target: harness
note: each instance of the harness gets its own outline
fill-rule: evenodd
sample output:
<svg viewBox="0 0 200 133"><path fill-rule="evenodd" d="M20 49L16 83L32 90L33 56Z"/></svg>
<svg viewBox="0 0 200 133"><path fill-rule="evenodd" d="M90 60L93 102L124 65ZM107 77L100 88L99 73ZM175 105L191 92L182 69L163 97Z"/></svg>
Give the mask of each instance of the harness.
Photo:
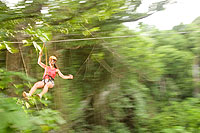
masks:
<svg viewBox="0 0 200 133"><path fill-rule="evenodd" d="M45 74L43 79L45 79L45 76L48 76L50 80L54 81L53 77L47 74Z"/></svg>
<svg viewBox="0 0 200 133"><path fill-rule="evenodd" d="M49 82L51 82L54 86L54 78L52 76L54 75L50 76L47 71L46 73L45 71L45 75L43 75L43 80L42 80L44 83L45 84Z"/></svg>
<svg viewBox="0 0 200 133"><path fill-rule="evenodd" d="M49 75L47 73L42 80L44 83L45 84L49 82L51 82L54 86L54 79ZM45 77L46 75L50 78L47 79Z"/></svg>

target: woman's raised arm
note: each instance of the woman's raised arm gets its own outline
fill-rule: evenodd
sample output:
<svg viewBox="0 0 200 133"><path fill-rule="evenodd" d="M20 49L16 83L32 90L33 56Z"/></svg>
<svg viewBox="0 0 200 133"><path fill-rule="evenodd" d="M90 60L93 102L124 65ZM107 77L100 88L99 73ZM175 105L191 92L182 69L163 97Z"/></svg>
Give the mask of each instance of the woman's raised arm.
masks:
<svg viewBox="0 0 200 133"><path fill-rule="evenodd" d="M40 51L38 60L38 64L43 68L44 68L45 70L46 66L45 64L41 62L42 52L43 51Z"/></svg>

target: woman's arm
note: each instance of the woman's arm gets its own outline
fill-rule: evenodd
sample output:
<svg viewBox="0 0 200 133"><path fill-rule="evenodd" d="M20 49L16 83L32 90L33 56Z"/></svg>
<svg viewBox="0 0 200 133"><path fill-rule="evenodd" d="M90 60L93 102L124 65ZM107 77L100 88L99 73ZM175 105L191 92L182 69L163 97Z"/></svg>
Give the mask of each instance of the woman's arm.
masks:
<svg viewBox="0 0 200 133"><path fill-rule="evenodd" d="M43 68L44 68L45 70L46 66L45 64L41 62L42 52L43 51L40 51L38 60L38 64Z"/></svg>
<svg viewBox="0 0 200 133"><path fill-rule="evenodd" d="M73 79L73 75L69 74L68 76L63 75L59 69L57 69L57 71L60 77L64 79Z"/></svg>

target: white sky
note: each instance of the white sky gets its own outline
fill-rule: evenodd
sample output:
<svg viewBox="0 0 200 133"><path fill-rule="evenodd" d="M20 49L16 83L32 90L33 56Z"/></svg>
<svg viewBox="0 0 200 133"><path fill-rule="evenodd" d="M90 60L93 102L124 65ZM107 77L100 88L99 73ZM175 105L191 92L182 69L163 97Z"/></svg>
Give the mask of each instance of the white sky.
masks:
<svg viewBox="0 0 200 133"><path fill-rule="evenodd" d="M140 20L137 22L135 22L125 23L125 25L132 29L135 29L137 26L138 22L142 22L146 24L153 25L155 25L158 29L163 30L168 30L172 28L176 25L179 25L180 23L187 24L191 23L193 20L199 16L200 16L200 0L173 0L178 2L177 3L168 5L164 11L161 11L154 14L144 19ZM161 1L159 0L142 0L142 4L139 9L138 11L147 11L150 4L154 2ZM21 0L2 0L0 1L5 1L12 5L16 4L19 1L23 1ZM28 0L31 1L33 0Z"/></svg>
<svg viewBox="0 0 200 133"><path fill-rule="evenodd" d="M149 25L155 25L156 27L157 28L161 30L169 30L173 28L173 26L179 25L180 23L187 24L191 23L193 20L199 16L200 16L200 0L175 0L178 2L173 4L168 5L164 11L161 11L154 14L142 20L140 20L137 22L135 22L125 23L125 25L132 29L133 29L138 26L137 25L138 22L142 22ZM157 1L155 0L143 0L143 4L144 3L139 9L139 11L144 11L148 9L148 5L150 4L150 1L153 2Z"/></svg>

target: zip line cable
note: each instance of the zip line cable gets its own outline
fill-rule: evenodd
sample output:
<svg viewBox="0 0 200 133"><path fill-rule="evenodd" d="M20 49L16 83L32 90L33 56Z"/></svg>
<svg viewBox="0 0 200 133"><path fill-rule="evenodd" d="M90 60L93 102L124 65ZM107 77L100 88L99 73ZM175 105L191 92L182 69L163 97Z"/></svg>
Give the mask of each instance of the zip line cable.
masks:
<svg viewBox="0 0 200 133"><path fill-rule="evenodd" d="M129 38L139 36L152 36L166 34L166 35L171 34L176 34L174 33L160 33L156 34L143 34L135 35L121 36L104 37L89 38L76 39L72 39L60 40L49 41L47 42L52 43L67 42L82 41L93 40L99 40L108 39L123 38ZM0 44L7 43L16 43L20 44L21 43L25 43L23 42L10 42L2 41L4 42L0 42ZM190 33L192 32L175 32L178 33L183 34ZM195 32L200 32L200 31L192 31ZM38 43L44 43L42 42L35 42Z"/></svg>
<svg viewBox="0 0 200 133"><path fill-rule="evenodd" d="M47 42L52 43L67 42L79 41L94 40L110 39L115 38L126 38L138 36L139 35L131 35L129 36L118 36L108 37L104 37L90 38L75 39L60 40L50 41ZM1 43L24 43L22 42L7 42L3 41L5 42L0 42ZM38 43L44 43L42 42L35 42Z"/></svg>

